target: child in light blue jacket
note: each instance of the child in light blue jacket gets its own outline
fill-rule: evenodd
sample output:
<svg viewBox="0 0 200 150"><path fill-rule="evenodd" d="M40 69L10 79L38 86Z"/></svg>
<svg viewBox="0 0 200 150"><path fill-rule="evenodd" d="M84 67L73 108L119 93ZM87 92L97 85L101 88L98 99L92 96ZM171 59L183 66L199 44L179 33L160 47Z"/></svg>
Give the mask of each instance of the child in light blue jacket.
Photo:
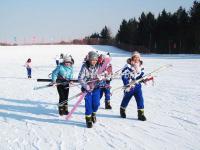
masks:
<svg viewBox="0 0 200 150"><path fill-rule="evenodd" d="M57 66L55 70L53 70L52 75L52 82L51 84L53 85L57 83L63 83L61 82L65 81L65 85L64 83L62 84L57 85L57 89L59 96L59 103L62 103L61 107L60 104L58 107L60 116L61 115L67 115L68 113L68 104L69 86L69 82L66 82L68 80L70 81L73 77L73 65L74 61L71 55L65 55L63 59L63 63Z"/></svg>

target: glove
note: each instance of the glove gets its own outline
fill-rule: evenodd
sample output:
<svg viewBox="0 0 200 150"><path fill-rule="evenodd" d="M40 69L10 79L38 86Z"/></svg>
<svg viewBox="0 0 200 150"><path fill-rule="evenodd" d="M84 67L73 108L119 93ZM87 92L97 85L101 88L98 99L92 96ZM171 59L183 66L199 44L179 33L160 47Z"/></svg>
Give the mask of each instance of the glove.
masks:
<svg viewBox="0 0 200 150"><path fill-rule="evenodd" d="M97 77L99 81L103 80L104 77L102 75L98 75Z"/></svg>
<svg viewBox="0 0 200 150"><path fill-rule="evenodd" d="M86 91L91 92L93 91L95 87L94 83L88 82L90 83L85 84L83 87Z"/></svg>
<svg viewBox="0 0 200 150"><path fill-rule="evenodd" d="M86 85L85 90L88 92L92 92L94 90L88 85Z"/></svg>
<svg viewBox="0 0 200 150"><path fill-rule="evenodd" d="M106 79L106 81L111 81L112 79L112 77L111 76L107 76Z"/></svg>

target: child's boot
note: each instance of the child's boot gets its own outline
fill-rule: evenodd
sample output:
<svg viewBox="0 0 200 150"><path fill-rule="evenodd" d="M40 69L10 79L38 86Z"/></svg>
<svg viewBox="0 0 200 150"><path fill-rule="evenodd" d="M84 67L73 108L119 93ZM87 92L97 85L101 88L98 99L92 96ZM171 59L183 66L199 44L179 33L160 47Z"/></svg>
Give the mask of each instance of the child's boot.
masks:
<svg viewBox="0 0 200 150"><path fill-rule="evenodd" d="M59 115L62 115L60 116L64 115L65 111L65 106L63 105L58 107Z"/></svg>
<svg viewBox="0 0 200 150"><path fill-rule="evenodd" d="M105 101L105 109L112 109L112 107L110 103L110 101Z"/></svg>
<svg viewBox="0 0 200 150"><path fill-rule="evenodd" d="M85 116L86 122L87 129L88 128L92 128L93 125L92 120L92 116L90 114L89 116Z"/></svg>
<svg viewBox="0 0 200 150"><path fill-rule="evenodd" d="M64 105L64 115L68 115L69 111L68 113L68 105Z"/></svg>
<svg viewBox="0 0 200 150"><path fill-rule="evenodd" d="M144 115L144 110L142 109L138 109L138 120L145 121L146 121L146 117Z"/></svg>
<svg viewBox="0 0 200 150"><path fill-rule="evenodd" d="M120 115L122 118L126 118L126 113L124 108L120 107Z"/></svg>

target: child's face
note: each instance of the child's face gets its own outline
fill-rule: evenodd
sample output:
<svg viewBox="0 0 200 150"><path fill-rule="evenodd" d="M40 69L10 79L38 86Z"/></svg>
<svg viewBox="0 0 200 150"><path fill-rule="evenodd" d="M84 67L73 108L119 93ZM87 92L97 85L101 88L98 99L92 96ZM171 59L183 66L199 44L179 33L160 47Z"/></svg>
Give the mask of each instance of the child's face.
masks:
<svg viewBox="0 0 200 150"><path fill-rule="evenodd" d="M90 64L93 66L95 66L97 62L97 60L95 58L94 60L90 60Z"/></svg>
<svg viewBox="0 0 200 150"><path fill-rule="evenodd" d="M133 57L131 61L131 64L139 63L140 61L140 57L136 55L136 56Z"/></svg>
<svg viewBox="0 0 200 150"><path fill-rule="evenodd" d="M64 62L64 65L70 67L68 66L72 66L71 62Z"/></svg>

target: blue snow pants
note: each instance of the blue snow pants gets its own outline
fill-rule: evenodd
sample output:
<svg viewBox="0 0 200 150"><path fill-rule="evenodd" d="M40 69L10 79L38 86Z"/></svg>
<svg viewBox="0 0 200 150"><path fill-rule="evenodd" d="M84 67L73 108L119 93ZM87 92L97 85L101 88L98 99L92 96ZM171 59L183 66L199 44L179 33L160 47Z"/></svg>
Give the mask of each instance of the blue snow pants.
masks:
<svg viewBox="0 0 200 150"><path fill-rule="evenodd" d="M102 97L104 92L105 96L105 101L109 101L110 100L110 96L111 92L110 94L110 88L101 88L100 91L100 100Z"/></svg>
<svg viewBox="0 0 200 150"><path fill-rule="evenodd" d="M122 108L126 108L127 107L129 102L132 97L133 96L134 96L137 104L137 109L144 109L144 101L142 93L141 84L135 84L137 85L128 92L124 92L124 96L122 100L121 105Z"/></svg>
<svg viewBox="0 0 200 150"><path fill-rule="evenodd" d="M31 68L27 68L27 73L28 77L31 77Z"/></svg>
<svg viewBox="0 0 200 150"><path fill-rule="evenodd" d="M94 112L97 112L98 108L100 104L100 90L98 87L96 90L95 88L92 92L88 92L85 97L85 115L90 115Z"/></svg>

